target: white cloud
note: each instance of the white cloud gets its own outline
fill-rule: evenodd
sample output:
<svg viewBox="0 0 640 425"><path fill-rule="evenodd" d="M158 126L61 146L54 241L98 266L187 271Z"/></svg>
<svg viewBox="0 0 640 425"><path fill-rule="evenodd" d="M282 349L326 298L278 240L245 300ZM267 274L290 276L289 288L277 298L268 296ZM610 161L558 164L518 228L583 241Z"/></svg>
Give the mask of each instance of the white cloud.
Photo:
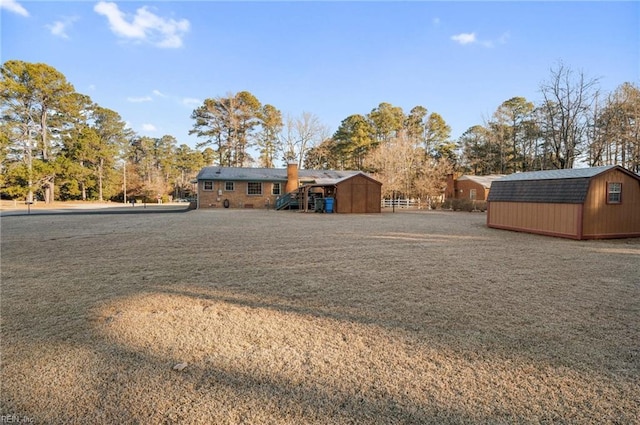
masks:
<svg viewBox="0 0 640 425"><path fill-rule="evenodd" d="M153 100L150 96L145 96L143 97L129 97L128 96L127 101L134 103L136 103L149 102Z"/></svg>
<svg viewBox="0 0 640 425"><path fill-rule="evenodd" d="M142 125L142 130L146 132L154 132L158 129L152 124L146 123Z"/></svg>
<svg viewBox="0 0 640 425"><path fill-rule="evenodd" d="M128 17L121 11L116 3L101 1L94 8L95 12L107 17L111 30L117 35L123 38L149 42L159 47L168 48L177 48L182 46L182 38L190 30L190 24L188 20L184 19L178 20L163 18L153 13L145 6L138 9L132 19Z"/></svg>
<svg viewBox="0 0 640 425"><path fill-rule="evenodd" d="M476 42L476 37L475 33L460 33L462 34L458 34L451 37L452 40L457 42L460 44L464 45L474 43Z"/></svg>
<svg viewBox="0 0 640 425"><path fill-rule="evenodd" d="M156 89L155 88L152 92L155 96L162 97L167 97L167 96L158 90Z"/></svg>
<svg viewBox="0 0 640 425"><path fill-rule="evenodd" d="M440 23L440 18L438 17L436 17L432 19L432 23L434 26L438 26Z"/></svg>
<svg viewBox="0 0 640 425"><path fill-rule="evenodd" d="M196 98L191 98L187 97L182 99L182 104L186 106L198 106L202 104L202 102L201 100Z"/></svg>
<svg viewBox="0 0 640 425"><path fill-rule="evenodd" d="M475 33L462 33L452 36L451 35L451 39L462 45L471 44L478 44L484 47L489 48L493 48L496 44L506 44L510 36L509 32L504 32L500 37L495 40L482 40L477 38Z"/></svg>
<svg viewBox="0 0 640 425"><path fill-rule="evenodd" d="M17 1L13 0L0 0L0 9L4 9L9 11L20 15L25 17L29 17L29 12L21 5Z"/></svg>
<svg viewBox="0 0 640 425"><path fill-rule="evenodd" d="M75 17L69 17L59 21L56 21L52 24L46 25L45 27L50 30L51 34L68 40L69 37L67 33L67 29L79 18Z"/></svg>

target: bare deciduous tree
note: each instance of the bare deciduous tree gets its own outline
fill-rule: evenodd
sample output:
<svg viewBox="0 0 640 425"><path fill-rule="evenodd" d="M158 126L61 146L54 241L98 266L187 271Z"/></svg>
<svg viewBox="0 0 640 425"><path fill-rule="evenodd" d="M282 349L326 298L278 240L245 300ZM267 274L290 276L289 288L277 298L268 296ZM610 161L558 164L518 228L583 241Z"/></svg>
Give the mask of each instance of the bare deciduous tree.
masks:
<svg viewBox="0 0 640 425"><path fill-rule="evenodd" d="M287 116L282 136L283 151L283 159L287 162L293 161L297 163L299 168L301 168L306 154L308 150L319 144L324 140L328 138L329 131L327 127L321 123L317 116L308 112L303 112L300 117L295 117Z"/></svg>
<svg viewBox="0 0 640 425"><path fill-rule="evenodd" d="M545 143L550 149L552 166L559 169L572 168L577 157L587 142L588 129L592 123L590 111L597 97L597 91L598 79L587 78L583 72L575 74L573 70L561 63L556 68L551 70L550 79L542 84L540 88L543 98L543 102L540 108L541 123L540 121L541 133Z"/></svg>

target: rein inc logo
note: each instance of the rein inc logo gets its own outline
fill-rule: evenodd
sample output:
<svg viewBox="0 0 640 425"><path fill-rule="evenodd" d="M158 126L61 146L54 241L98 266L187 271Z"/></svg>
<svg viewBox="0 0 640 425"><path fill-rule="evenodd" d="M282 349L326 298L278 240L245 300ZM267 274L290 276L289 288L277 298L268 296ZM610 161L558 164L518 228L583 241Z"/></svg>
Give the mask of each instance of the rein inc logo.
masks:
<svg viewBox="0 0 640 425"><path fill-rule="evenodd" d="M33 418L32 418L25 416L17 415L14 414L10 415L1 415L0 418L0 424L33 424L34 422Z"/></svg>

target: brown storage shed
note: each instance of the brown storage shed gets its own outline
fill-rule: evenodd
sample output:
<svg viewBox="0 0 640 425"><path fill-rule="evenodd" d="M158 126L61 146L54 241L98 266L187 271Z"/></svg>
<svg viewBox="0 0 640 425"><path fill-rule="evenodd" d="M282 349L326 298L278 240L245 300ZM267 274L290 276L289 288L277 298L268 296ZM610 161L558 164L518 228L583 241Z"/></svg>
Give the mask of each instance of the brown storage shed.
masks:
<svg viewBox="0 0 640 425"><path fill-rule="evenodd" d="M335 211L338 213L381 213L381 183L362 173L356 175L342 179L336 183Z"/></svg>
<svg viewBox="0 0 640 425"><path fill-rule="evenodd" d="M603 166L581 169L556 170L519 173L510 175L493 182L488 199L487 227L512 230L577 239L595 239L640 237L640 176L619 166Z"/></svg>
<svg viewBox="0 0 640 425"><path fill-rule="evenodd" d="M309 193L320 189L325 197L332 197L336 200L333 206L333 212L338 213L381 213L381 191L382 183L361 172L356 174L336 179L332 178L319 178L313 182L305 185L299 189L302 193L302 198L306 199Z"/></svg>

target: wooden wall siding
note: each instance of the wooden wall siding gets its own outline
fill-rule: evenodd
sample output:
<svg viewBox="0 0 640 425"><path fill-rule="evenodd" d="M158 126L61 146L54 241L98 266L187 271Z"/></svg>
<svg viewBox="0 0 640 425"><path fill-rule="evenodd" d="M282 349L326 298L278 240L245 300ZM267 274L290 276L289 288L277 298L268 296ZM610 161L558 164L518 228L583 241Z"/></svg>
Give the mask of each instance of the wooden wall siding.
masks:
<svg viewBox="0 0 640 425"><path fill-rule="evenodd" d="M377 213L381 212L381 185L363 176L356 176L338 184L336 194L335 212L340 213Z"/></svg>
<svg viewBox="0 0 640 425"><path fill-rule="evenodd" d="M592 178L590 188L584 206L584 218L583 237L588 238L598 238L632 236L640 236L640 181L617 169L607 172ZM622 182L622 204L607 204L607 182Z"/></svg>
<svg viewBox="0 0 640 425"><path fill-rule="evenodd" d="M555 204L519 202L502 202L496 201L490 203L487 219L487 226L497 228L573 238L580 238L581 214L582 204Z"/></svg>

